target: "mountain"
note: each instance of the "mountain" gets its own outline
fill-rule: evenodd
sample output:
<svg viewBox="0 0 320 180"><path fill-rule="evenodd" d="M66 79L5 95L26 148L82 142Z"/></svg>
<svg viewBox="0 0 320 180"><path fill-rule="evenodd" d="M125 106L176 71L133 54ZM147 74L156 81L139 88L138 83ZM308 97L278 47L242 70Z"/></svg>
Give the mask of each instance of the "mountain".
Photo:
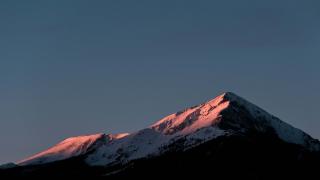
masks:
<svg viewBox="0 0 320 180"><path fill-rule="evenodd" d="M17 167L17 165L13 163L5 163L7 164L0 165L0 169L8 169L12 168Z"/></svg>
<svg viewBox="0 0 320 180"><path fill-rule="evenodd" d="M237 176L231 172L237 172L244 175L239 177L253 178L272 177L280 164L282 169L282 176L287 174L286 168L299 170L298 172L290 172L293 178L306 173L310 175L316 171L314 164L320 162L320 142L302 131L293 127L233 93L227 92L205 103L184 110L165 117L149 127L131 134L126 133L120 134L98 134L69 138L47 150L19 162L19 166L5 172L5 176L41 176L54 175L75 177L79 175L91 177L99 177L103 176L112 177L147 177L155 173L159 176L171 175L185 177L189 177L198 174L205 175L211 172L209 166L219 171L215 173L217 177ZM275 171L266 175L266 169ZM265 170L256 169L263 166Z"/></svg>

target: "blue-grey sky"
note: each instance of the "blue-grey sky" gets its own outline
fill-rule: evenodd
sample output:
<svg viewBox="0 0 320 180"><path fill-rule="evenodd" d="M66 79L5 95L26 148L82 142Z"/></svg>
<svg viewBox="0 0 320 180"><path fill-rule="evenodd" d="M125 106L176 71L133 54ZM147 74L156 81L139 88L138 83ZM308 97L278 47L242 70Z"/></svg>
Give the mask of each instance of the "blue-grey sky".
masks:
<svg viewBox="0 0 320 180"><path fill-rule="evenodd" d="M320 100L320 20L319 1L297 0L240 1L236 0L206 1L177 1L173 0L149 1L98 1L63 0L51 1L23 1L1 0L0 5L0 162L16 161L46 148L69 136L103 132L107 133L130 132L143 128L169 114L210 99L225 91L231 91L249 100L289 123L309 133L316 138L320 138L319 104Z"/></svg>

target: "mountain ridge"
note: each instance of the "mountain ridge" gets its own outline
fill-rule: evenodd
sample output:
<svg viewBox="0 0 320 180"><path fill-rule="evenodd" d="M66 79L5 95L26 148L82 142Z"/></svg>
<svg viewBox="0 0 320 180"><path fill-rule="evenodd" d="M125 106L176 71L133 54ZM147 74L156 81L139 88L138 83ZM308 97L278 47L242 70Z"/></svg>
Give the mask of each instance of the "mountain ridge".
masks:
<svg viewBox="0 0 320 180"><path fill-rule="evenodd" d="M213 99L199 105L191 107L165 117L146 128L133 133L111 134L100 133L92 135L80 136L68 138L54 146L33 156L16 163L20 166L29 166L45 164L68 159L76 157L83 156L85 163L91 166L108 166L120 164L125 164L137 159L160 156L173 149L169 148L178 144L180 150L186 150L220 137L226 137L236 135L244 136L251 133L258 133L269 134L286 142L299 145L311 151L320 151L320 142L304 132L288 124L241 97L231 92L226 92ZM184 142L179 144L178 142Z"/></svg>

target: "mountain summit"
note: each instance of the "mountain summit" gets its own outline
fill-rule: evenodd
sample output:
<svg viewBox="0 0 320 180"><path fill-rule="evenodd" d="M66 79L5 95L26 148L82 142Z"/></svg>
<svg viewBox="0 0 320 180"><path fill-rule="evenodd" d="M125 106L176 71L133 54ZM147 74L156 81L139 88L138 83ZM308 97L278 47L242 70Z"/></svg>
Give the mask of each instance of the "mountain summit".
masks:
<svg viewBox="0 0 320 180"><path fill-rule="evenodd" d="M201 104L170 115L158 121L149 127L130 134L126 133L122 134L99 134L75 137L67 139L49 149L24 160L17 164L21 167L48 166L48 164L60 163L74 159L81 162L90 167L103 167L103 169L113 169L104 171L107 175L119 174L117 172L124 169L134 162L151 159L165 157L175 152L179 152L179 156L188 152L193 152L192 157L201 157L202 155L194 152L203 147L210 145L210 147L202 150L207 153L219 155L218 151L228 142L232 142L228 147L236 146L238 148L242 146L254 149L266 146L264 149L258 149L254 153L264 152L269 149L269 153L274 153L276 157L284 149L288 149L288 153L296 154L293 160L304 159L304 152L313 154L320 152L320 144L318 140L314 139L302 131L291 126L244 99L231 92L227 92L220 95L214 99ZM220 152L221 158L226 152ZM252 155L248 155L250 160ZM187 162L189 157L185 157ZM227 148L227 152L231 150Z"/></svg>
<svg viewBox="0 0 320 180"><path fill-rule="evenodd" d="M279 119L253 104L231 92L226 92L212 100L202 104L168 116L151 126L154 129L165 134L189 134L206 127L217 127L226 131L240 132L253 131L264 133L271 132L269 133L274 133L281 139L287 142L302 145L312 150L319 150L320 148L319 143L302 131L295 128Z"/></svg>

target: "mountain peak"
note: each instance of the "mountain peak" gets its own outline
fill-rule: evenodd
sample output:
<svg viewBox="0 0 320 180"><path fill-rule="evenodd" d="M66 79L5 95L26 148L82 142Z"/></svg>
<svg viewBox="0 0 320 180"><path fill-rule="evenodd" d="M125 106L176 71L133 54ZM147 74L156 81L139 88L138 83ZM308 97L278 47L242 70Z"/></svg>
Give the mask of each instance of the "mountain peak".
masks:
<svg viewBox="0 0 320 180"><path fill-rule="evenodd" d="M311 141L306 141L306 139L312 139L311 137L302 131L293 127L248 101L232 92L225 92L213 99L204 103L184 110L174 114L172 114L160 120L151 126L152 129L167 135L187 135L205 128L213 127L228 131L243 133L250 131L255 131L261 133L270 133L274 134L283 140L290 143L299 144L316 150L320 149L319 142Z"/></svg>
<svg viewBox="0 0 320 180"><path fill-rule="evenodd" d="M201 128L211 126L218 123L221 116L221 112L229 107L231 101L239 101L241 102L246 101L242 99L242 98L231 92L226 92L213 99L202 104L188 108L184 110L168 116L160 120L151 126L151 128L157 131L161 132L165 134L173 134L177 133L182 134L186 134L191 133Z"/></svg>
<svg viewBox="0 0 320 180"><path fill-rule="evenodd" d="M238 98L239 96L232 92L228 91L223 93L219 96L222 96L226 98Z"/></svg>
<svg viewBox="0 0 320 180"><path fill-rule="evenodd" d="M246 102L248 101L243 98L244 97L239 96L236 94L232 92L231 92L227 91L229 92L225 92L221 94L213 99L207 102L208 103L216 101L216 102L221 101L230 101L228 102L233 101Z"/></svg>

